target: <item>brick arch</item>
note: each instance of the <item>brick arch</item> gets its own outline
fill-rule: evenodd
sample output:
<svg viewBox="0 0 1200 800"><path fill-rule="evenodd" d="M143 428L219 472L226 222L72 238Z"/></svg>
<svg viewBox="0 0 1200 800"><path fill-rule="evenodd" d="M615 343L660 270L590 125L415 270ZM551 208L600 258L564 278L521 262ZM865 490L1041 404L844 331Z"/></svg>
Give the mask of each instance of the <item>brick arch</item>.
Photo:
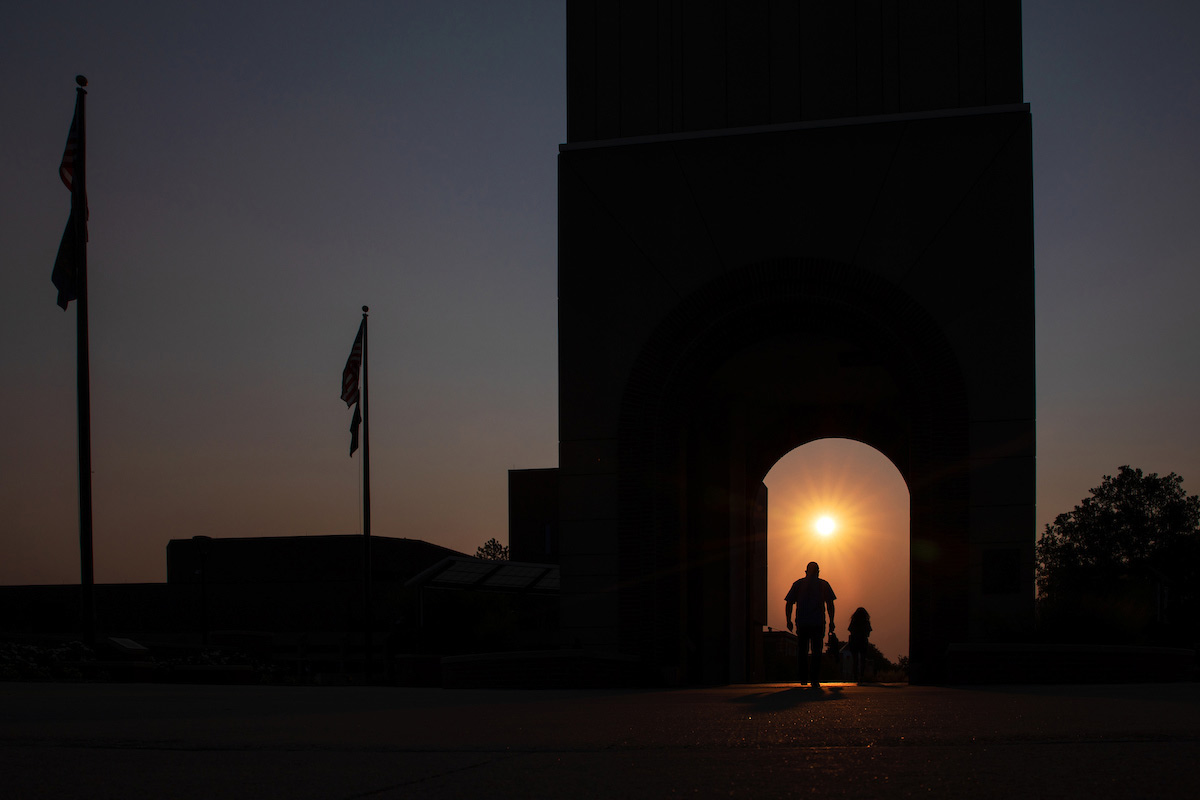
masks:
<svg viewBox="0 0 1200 800"><path fill-rule="evenodd" d="M686 615L687 527L698 523L688 513L689 476L697 471L696 420L707 406L719 415L722 401L712 395L711 377L724 364L762 342L781 337L833 341L864 355L894 382L894 402L849 406L819 405L769 410L753 384L746 385L743 401L758 427L746 455L747 481L760 481L773 464L791 449L818 438L843 437L865 442L892 460L909 486L911 497L911 644L914 663L944 648L946 632L964 624L968 503L966 390L957 357L933 317L900 288L878 276L847 265L808 259L784 259L756 264L726 274L680 300L644 344L624 388L618 432L620 609L623 643L656 664L673 665L688 659L689 636L681 619Z"/></svg>

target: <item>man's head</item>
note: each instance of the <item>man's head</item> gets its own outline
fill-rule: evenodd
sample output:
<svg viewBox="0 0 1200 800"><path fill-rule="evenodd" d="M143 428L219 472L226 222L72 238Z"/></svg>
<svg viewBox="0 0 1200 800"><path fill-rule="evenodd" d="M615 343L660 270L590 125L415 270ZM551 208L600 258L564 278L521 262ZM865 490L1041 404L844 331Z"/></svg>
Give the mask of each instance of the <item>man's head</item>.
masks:
<svg viewBox="0 0 1200 800"><path fill-rule="evenodd" d="M806 576L816 578L819 574L819 565L815 562L809 562L806 568Z"/></svg>

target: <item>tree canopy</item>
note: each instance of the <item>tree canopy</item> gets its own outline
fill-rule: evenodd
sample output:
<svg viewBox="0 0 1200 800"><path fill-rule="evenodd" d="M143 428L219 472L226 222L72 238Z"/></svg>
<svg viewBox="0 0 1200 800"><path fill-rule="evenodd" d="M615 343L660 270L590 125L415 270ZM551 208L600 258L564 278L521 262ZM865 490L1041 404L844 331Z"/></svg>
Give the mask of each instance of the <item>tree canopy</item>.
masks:
<svg viewBox="0 0 1200 800"><path fill-rule="evenodd" d="M483 545L477 548L475 557L487 560L509 560L509 549L507 545L503 545L496 538L491 538Z"/></svg>
<svg viewBox="0 0 1200 800"><path fill-rule="evenodd" d="M1200 497L1184 492L1182 478L1174 473L1163 476L1122 465L1115 476L1107 475L1073 511L1058 515L1053 523L1048 524L1037 545L1037 571L1038 593L1044 616L1077 622L1089 615L1095 623L1108 624L1113 620L1104 620L1122 601L1127 608L1136 594L1154 622L1161 623L1190 612L1195 604L1195 588L1200 539Z"/></svg>

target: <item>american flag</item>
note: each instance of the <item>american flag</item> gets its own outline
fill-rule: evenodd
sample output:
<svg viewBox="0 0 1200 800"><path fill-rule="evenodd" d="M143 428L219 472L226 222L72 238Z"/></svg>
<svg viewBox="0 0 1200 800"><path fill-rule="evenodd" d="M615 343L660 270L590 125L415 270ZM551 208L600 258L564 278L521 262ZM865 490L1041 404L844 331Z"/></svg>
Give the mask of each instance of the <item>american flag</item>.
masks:
<svg viewBox="0 0 1200 800"><path fill-rule="evenodd" d="M62 237L52 273L52 283L58 290L57 304L66 311L70 301L79 299L82 270L86 269L86 245L88 237L87 226L88 211L83 170L85 152L84 105L84 92L81 87L77 93L75 109L66 145L59 169L60 177L65 185L71 192L71 209L67 225Z"/></svg>
<svg viewBox="0 0 1200 800"><path fill-rule="evenodd" d="M345 401L348 407L357 403L359 399L359 378L362 362L362 345L364 320L360 325L349 356L343 372L341 399Z"/></svg>

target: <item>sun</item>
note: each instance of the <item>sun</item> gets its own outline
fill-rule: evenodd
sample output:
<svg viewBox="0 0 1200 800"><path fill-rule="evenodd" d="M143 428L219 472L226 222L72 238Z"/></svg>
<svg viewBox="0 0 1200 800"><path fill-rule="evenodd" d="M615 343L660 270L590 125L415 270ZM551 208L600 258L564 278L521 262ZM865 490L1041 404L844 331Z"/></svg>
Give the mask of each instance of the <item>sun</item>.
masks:
<svg viewBox="0 0 1200 800"><path fill-rule="evenodd" d="M826 537L830 536L836 528L836 524L833 518L829 516L822 516L816 520L815 526L817 531L821 536Z"/></svg>

